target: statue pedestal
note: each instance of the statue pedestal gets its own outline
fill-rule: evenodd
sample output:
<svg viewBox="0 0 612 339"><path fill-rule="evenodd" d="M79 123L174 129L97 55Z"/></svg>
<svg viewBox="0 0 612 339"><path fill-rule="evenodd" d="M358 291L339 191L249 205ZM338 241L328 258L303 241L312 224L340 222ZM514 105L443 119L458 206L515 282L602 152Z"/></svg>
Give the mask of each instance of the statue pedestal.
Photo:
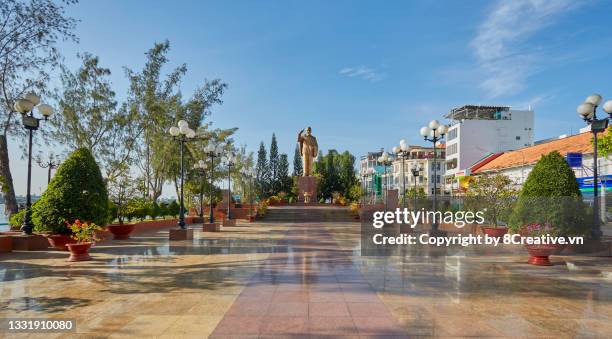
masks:
<svg viewBox="0 0 612 339"><path fill-rule="evenodd" d="M310 203L317 202L317 178L313 176L309 176L305 177L298 177L298 191L299 189L298 198L298 202L305 203Z"/></svg>

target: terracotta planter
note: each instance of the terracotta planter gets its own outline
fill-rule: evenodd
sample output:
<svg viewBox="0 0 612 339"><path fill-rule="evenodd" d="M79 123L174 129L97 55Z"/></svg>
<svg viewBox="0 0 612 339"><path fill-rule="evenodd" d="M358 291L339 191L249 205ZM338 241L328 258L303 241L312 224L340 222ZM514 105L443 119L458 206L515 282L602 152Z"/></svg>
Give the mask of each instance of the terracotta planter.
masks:
<svg viewBox="0 0 612 339"><path fill-rule="evenodd" d="M89 254L89 250L93 243L75 243L71 244L66 244L70 252L70 256L68 260L72 262L77 261L83 261L92 260Z"/></svg>
<svg viewBox="0 0 612 339"><path fill-rule="evenodd" d="M551 266L552 264L549 259L549 256L553 254L558 253L566 246L564 245L554 244L556 245L524 245L528 252L530 256L528 260L529 264L541 266Z"/></svg>
<svg viewBox="0 0 612 339"><path fill-rule="evenodd" d="M498 239L502 238L508 231L508 228L504 227L488 227L482 226L481 228L484 234L489 236L490 237Z"/></svg>
<svg viewBox="0 0 612 339"><path fill-rule="evenodd" d="M58 250L64 251L68 251L67 244L72 244L77 242L76 240L72 239L70 235L62 234L48 234L50 235L45 235L51 247L53 247Z"/></svg>
<svg viewBox="0 0 612 339"><path fill-rule="evenodd" d="M12 237L8 235L4 235L0 234L0 253L2 253L11 252L13 247L12 242Z"/></svg>
<svg viewBox="0 0 612 339"><path fill-rule="evenodd" d="M130 234L134 231L136 225L132 224L120 224L118 225L108 225L107 227L108 231L112 233L113 235L113 239L118 240L123 240L128 239L130 238Z"/></svg>

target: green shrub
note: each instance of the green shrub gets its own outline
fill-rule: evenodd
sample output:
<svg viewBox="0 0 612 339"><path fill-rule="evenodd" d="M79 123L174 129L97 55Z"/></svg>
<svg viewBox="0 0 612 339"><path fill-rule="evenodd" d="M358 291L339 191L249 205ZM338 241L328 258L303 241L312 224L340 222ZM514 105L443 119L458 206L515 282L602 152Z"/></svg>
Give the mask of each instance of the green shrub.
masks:
<svg viewBox="0 0 612 339"><path fill-rule="evenodd" d="M479 210L484 211L485 220L492 226L497 227L501 221L507 222L509 214L511 213L517 194L511 179L502 174L495 174L493 175L480 175L470 184L466 193L465 203L467 208L475 211Z"/></svg>
<svg viewBox="0 0 612 339"><path fill-rule="evenodd" d="M12 214L9 219L9 224L11 227L11 229L19 229L23 223L24 218L25 214L25 208L24 208L15 213Z"/></svg>
<svg viewBox="0 0 612 339"><path fill-rule="evenodd" d="M587 209L578 186L574 173L565 160L556 150L541 157L529 175L523 186L510 219L510 227L515 232L522 232L525 226L529 224L550 224L553 235L561 236L580 235L586 234L590 226L587 222Z"/></svg>
<svg viewBox="0 0 612 339"><path fill-rule="evenodd" d="M71 233L65 222L73 222L78 219L84 222L92 222L103 227L109 220L108 192L99 167L89 150L85 148L79 148L72 153L59 167L48 187L39 200L32 208L32 216L36 231L47 231L53 233L62 233L67 234Z"/></svg>
<svg viewBox="0 0 612 339"><path fill-rule="evenodd" d="M169 214L168 208L168 204L166 203L161 203L159 206L159 216L163 217L165 219Z"/></svg>
<svg viewBox="0 0 612 339"><path fill-rule="evenodd" d="M110 199L108 203L109 205L109 213L111 217L110 222L114 222L114 220L119 220L117 221L121 222L119 213L119 209L118 205L113 202Z"/></svg>
<svg viewBox="0 0 612 339"><path fill-rule="evenodd" d="M159 217L163 216L162 211L162 209L159 204L155 201L154 200L150 207L150 217L154 220L158 217Z"/></svg>
<svg viewBox="0 0 612 339"><path fill-rule="evenodd" d="M148 203L145 199L141 198L136 198L128 201L126 209L126 215L128 220L137 219L143 221L149 213Z"/></svg>
<svg viewBox="0 0 612 339"><path fill-rule="evenodd" d="M177 218L180 212L180 208L179 205L176 200L173 200L168 206L168 215L172 216L176 218Z"/></svg>

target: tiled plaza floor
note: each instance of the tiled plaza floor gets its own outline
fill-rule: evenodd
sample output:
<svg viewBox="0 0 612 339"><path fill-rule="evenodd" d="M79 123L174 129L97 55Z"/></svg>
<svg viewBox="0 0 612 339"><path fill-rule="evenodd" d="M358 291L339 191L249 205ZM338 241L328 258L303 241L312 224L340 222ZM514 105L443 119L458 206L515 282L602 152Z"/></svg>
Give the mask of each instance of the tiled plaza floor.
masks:
<svg viewBox="0 0 612 339"><path fill-rule="evenodd" d="M67 254L60 252L16 252L0 255L0 317L46 317L73 318L77 320L77 333L33 335L41 338L64 337L194 337L338 337L428 336L451 337L612 337L612 281L596 274L569 271L559 256L552 259L557 265L545 268L525 265L525 257L427 257L419 255L387 258L359 257L359 223L338 223L297 223L241 224L218 233L198 233L192 242L168 242L167 233L141 234L128 241L111 241L101 244L92 250L95 260L90 262L66 263Z"/></svg>

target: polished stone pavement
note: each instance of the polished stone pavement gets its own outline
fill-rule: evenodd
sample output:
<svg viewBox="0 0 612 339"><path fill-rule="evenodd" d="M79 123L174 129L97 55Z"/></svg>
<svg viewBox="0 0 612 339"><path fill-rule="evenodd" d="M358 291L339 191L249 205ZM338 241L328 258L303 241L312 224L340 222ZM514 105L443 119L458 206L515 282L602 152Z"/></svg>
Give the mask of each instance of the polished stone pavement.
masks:
<svg viewBox="0 0 612 339"><path fill-rule="evenodd" d="M73 318L77 320L77 334L35 334L30 337L194 337L357 337L413 336L440 337L612 337L612 281L598 274L569 271L562 257L554 257L555 266L542 268L525 265L525 257L507 256L470 257L454 256L427 256L411 253L401 257L377 258L359 256L359 224L350 222L248 223L226 228L220 233L198 233L192 242L168 242L167 231L137 235L129 241L105 241L92 250L95 261L69 264L63 252L14 252L0 255L0 317L44 317ZM26 337L1 333L0 337Z"/></svg>

